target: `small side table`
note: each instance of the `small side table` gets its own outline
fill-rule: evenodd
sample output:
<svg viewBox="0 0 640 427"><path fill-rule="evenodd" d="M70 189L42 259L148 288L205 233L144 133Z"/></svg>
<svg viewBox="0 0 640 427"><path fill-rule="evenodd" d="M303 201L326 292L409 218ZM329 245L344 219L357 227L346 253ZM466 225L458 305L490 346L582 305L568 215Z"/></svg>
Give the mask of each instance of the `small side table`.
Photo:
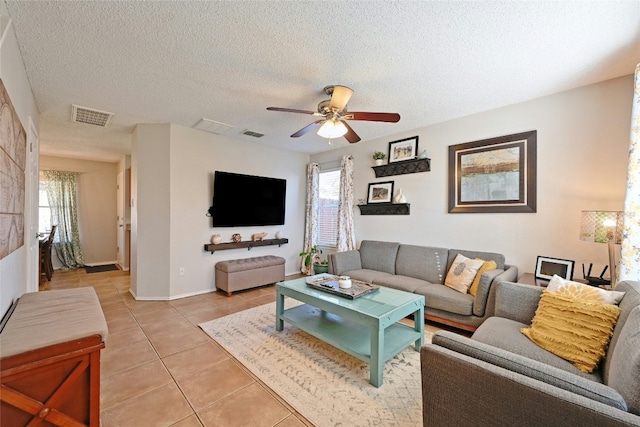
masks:
<svg viewBox="0 0 640 427"><path fill-rule="evenodd" d="M523 273L523 275L518 279L517 283L521 284L532 285L536 286L545 287L549 284L549 280L535 278L535 275L532 273ZM590 283L586 280L578 278L573 278L572 281L586 284Z"/></svg>
<svg viewBox="0 0 640 427"><path fill-rule="evenodd" d="M531 273L525 273L518 279L517 283L536 286L545 287L549 284L549 280L535 278L535 275Z"/></svg>

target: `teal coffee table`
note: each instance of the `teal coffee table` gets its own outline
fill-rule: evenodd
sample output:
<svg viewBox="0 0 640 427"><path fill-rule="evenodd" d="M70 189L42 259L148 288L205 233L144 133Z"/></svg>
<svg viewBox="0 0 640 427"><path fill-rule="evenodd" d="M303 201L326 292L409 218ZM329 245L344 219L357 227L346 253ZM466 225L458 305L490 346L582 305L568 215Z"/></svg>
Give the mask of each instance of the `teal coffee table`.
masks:
<svg viewBox="0 0 640 427"><path fill-rule="evenodd" d="M285 321L359 359L370 365L370 383L379 388L383 383L383 364L414 342L416 351L420 351L424 337L424 296L382 287L377 291L352 300L310 287L306 283L306 278L276 283L276 331L283 331ZM284 310L284 296L306 303L290 309ZM415 324L414 328L397 322L410 314L414 314Z"/></svg>

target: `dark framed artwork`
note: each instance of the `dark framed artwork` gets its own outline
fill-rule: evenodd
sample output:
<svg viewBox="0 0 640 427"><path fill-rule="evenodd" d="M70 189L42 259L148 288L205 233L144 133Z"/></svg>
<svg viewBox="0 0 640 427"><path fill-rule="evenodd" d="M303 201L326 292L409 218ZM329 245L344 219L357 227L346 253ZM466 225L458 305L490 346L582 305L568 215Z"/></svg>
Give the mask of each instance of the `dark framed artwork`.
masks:
<svg viewBox="0 0 640 427"><path fill-rule="evenodd" d="M417 155L418 149L418 136L412 137L390 142L389 145L389 153L388 158L390 163L401 161L414 159Z"/></svg>
<svg viewBox="0 0 640 427"><path fill-rule="evenodd" d="M368 204L375 203L391 203L393 195L394 180L386 182L370 183L368 189L368 195L367 202Z"/></svg>
<svg viewBox="0 0 640 427"><path fill-rule="evenodd" d="M573 276L575 262L573 260L569 260L538 256L537 259L535 273L535 278L540 279L551 280L555 274L566 280L572 280Z"/></svg>
<svg viewBox="0 0 640 427"><path fill-rule="evenodd" d="M537 130L449 146L449 174L448 179L449 213L517 213L536 212L536 152Z"/></svg>

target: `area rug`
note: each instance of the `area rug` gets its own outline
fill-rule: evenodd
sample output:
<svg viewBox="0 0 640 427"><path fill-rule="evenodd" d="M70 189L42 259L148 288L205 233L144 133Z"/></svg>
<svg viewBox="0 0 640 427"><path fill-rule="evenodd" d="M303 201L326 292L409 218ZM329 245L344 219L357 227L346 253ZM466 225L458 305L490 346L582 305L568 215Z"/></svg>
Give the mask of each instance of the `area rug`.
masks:
<svg viewBox="0 0 640 427"><path fill-rule="evenodd" d="M86 273L94 273L111 271L115 271L119 270L118 266L114 264L110 264L106 265L90 266L85 266Z"/></svg>
<svg viewBox="0 0 640 427"><path fill-rule="evenodd" d="M275 331L275 303L271 303L210 321L199 325L202 329L304 417L318 427L329 426L422 426L422 414L420 358L413 345L385 363L382 386L377 388L369 384L369 365L325 343L285 322L284 332ZM286 298L285 308L296 306L298 302ZM431 340L431 332L425 332L426 342Z"/></svg>

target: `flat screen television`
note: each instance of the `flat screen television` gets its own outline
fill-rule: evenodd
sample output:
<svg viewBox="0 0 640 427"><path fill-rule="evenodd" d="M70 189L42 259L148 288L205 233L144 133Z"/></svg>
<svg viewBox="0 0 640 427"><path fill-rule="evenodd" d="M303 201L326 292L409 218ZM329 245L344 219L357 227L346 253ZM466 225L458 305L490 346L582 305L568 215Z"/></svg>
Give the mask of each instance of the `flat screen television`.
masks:
<svg viewBox="0 0 640 427"><path fill-rule="evenodd" d="M213 227L259 226L272 225L283 225L285 220L286 180L282 179L248 175L219 171L215 171L214 180L214 190L212 207L210 211L212 218Z"/></svg>

